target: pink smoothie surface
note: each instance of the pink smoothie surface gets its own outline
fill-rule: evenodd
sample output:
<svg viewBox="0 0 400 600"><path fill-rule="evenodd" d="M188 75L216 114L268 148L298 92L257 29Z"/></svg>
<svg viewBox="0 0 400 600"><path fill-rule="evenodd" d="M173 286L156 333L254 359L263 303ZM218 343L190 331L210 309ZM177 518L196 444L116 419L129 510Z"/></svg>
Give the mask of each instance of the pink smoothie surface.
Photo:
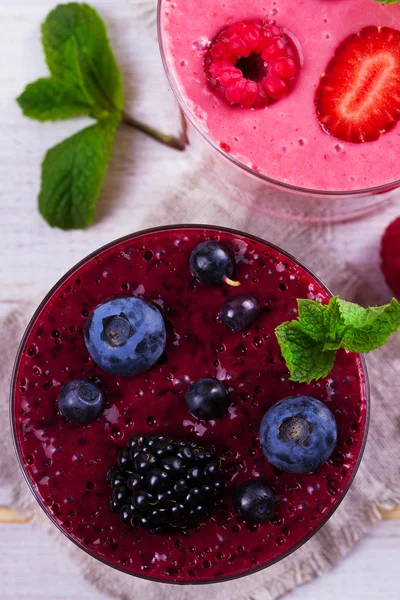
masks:
<svg viewBox="0 0 400 600"><path fill-rule="evenodd" d="M390 184L400 179L400 167L398 156L400 145L400 125L373 142L358 144L343 142L325 133L318 123L314 105L314 94L320 78L340 42L350 35L369 25L384 26L400 29L400 4L386 6L372 0L238 0L162 0L160 16L160 33L167 64L175 82L178 93L200 127L210 138L246 166L272 179L299 187L324 191L349 191ZM287 97L263 109L246 109L233 107L213 94L205 80L202 63L207 46L221 30L231 23L247 19L262 19L274 22L292 35L299 42L303 65L294 89Z"/></svg>

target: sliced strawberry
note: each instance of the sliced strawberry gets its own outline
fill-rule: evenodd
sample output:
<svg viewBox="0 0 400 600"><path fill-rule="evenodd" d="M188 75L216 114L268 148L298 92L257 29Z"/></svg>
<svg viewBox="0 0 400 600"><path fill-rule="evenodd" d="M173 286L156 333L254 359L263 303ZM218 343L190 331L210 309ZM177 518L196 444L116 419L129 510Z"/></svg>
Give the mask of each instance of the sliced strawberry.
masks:
<svg viewBox="0 0 400 600"><path fill-rule="evenodd" d="M318 119L323 129L328 133L341 140L358 143L376 140L380 135L392 129L400 118L400 32L391 28L385 27L367 26L358 33L351 35L340 44L322 76L316 92L315 101Z"/></svg>

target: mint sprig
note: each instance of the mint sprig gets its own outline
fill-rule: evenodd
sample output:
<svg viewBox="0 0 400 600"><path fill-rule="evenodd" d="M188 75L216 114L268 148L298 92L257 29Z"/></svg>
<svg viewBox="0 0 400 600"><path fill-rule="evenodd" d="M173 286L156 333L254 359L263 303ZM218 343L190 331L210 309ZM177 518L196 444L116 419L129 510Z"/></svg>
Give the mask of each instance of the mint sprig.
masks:
<svg viewBox="0 0 400 600"><path fill-rule="evenodd" d="M335 296L325 305L313 300L298 299L298 319L282 323L274 330L290 374L290 380L307 383L328 376L333 367L336 351L342 349L352 352L367 353L385 344L390 336L400 329L400 305L394 298L390 304L377 307L365 308L353 303L342 300Z"/></svg>
<svg viewBox="0 0 400 600"><path fill-rule="evenodd" d="M121 71L114 57L107 35L105 23L94 9L86 4L71 3L57 6L47 17L42 26L42 42L46 60L51 76L47 78L42 78L28 85L17 100L25 116L41 121L52 121L85 115L97 121L94 125L83 130L48 151L42 164L41 190L39 196L39 211L50 225L64 229L77 229L87 227L94 218L96 201L100 193L111 155L117 126L122 121L162 143L182 151L188 143L183 120L182 135L178 138L162 134L155 129L132 118L124 112L124 97Z"/></svg>

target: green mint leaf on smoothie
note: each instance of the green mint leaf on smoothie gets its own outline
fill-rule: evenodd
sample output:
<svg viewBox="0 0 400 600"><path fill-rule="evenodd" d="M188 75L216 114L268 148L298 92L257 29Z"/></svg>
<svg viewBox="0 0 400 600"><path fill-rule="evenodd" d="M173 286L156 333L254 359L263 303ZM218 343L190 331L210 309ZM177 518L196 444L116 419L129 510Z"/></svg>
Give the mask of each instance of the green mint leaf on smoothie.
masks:
<svg viewBox="0 0 400 600"><path fill-rule="evenodd" d="M105 24L96 11L86 4L70 3L60 5L51 11L42 25L42 43L51 77L39 79L28 85L17 100L25 116L41 121L52 121L80 116L89 116L98 123L82 131L49 150L43 162L41 188L39 199L39 211L49 224L64 229L87 227L94 219L96 200L100 193L110 157L116 129L121 121L162 143L182 151L187 144L186 124L182 116L182 134L178 137L166 135L124 113L124 97L121 71L114 57L108 38Z"/></svg>
<svg viewBox="0 0 400 600"><path fill-rule="evenodd" d="M313 300L297 299L298 307L299 320L303 331L316 341L333 341L337 338L337 333L341 326L341 319L338 301L338 297L333 297L327 306Z"/></svg>
<svg viewBox="0 0 400 600"><path fill-rule="evenodd" d="M113 146L115 131L118 122L110 120L100 122L81 131L57 145L46 153L42 166L42 184L39 196L39 211L50 225L64 229L83 228L90 224L94 218L96 202L101 189Z"/></svg>
<svg viewBox="0 0 400 600"><path fill-rule="evenodd" d="M390 336L400 329L400 305L394 298L390 304L378 307L364 308L356 304L333 297L325 306L318 301L298 299L298 319L284 323L277 327L275 331L282 353L289 370L291 380L308 383L312 380L327 376L333 367L336 350L343 349L352 352L360 352L367 353L385 344Z"/></svg>
<svg viewBox="0 0 400 600"><path fill-rule="evenodd" d="M352 352L360 352L367 353L385 344L390 336L396 332L400 327L400 305L394 298L390 304L365 309L355 304L345 301L339 300L341 317L345 327L341 337L340 347Z"/></svg>
<svg viewBox="0 0 400 600"><path fill-rule="evenodd" d="M336 352L328 350L324 350L324 343L316 340L303 331L299 321L295 321L286 322L277 327L275 331L281 350L283 356L290 373L290 379L293 381L310 383L314 379L319 379L327 376L333 367Z"/></svg>
<svg viewBox="0 0 400 600"><path fill-rule="evenodd" d="M375 0L377 1L384 4L388 5L396 3L400 1L400 0Z"/></svg>

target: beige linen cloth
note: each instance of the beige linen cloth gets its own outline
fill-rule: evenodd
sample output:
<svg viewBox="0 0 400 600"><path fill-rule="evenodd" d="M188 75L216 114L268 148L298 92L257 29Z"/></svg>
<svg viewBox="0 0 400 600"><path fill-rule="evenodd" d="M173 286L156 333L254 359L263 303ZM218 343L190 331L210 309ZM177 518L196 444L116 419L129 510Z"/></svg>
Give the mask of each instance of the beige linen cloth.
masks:
<svg viewBox="0 0 400 600"><path fill-rule="evenodd" d="M380 517L379 508L390 509L400 503L400 412L398 400L398 386L400 370L400 334L392 339L388 345L368 356L372 408L369 437L362 463L348 495L328 523L303 547L281 562L256 574L232 582L200 586L175 586L153 583L120 573L96 561L65 538L38 507L25 482L16 460L9 425L9 383L19 340L36 305L28 304L11 313L0 325L0 420L4 427L0 439L0 489L12 506L24 516L32 518L32 524L46 529L60 548L70 554L87 580L103 593L122 600L141 598L148 600L208 600L209 596L217 594L219 600L275 600L297 586L323 573L340 560ZM281 246L311 267L335 293L346 299L357 301L365 305L379 303L382 299L372 294L370 287L345 264L338 265L329 249L329 228L273 220L228 199L208 176L213 170L213 158L191 151L188 155L187 168L174 188L168 190L163 198L152 199L147 217L132 222L132 230L163 224L182 223L206 223L236 228L252 233ZM154 0L132 0L135 10L142 10L148 24L154 25Z"/></svg>

